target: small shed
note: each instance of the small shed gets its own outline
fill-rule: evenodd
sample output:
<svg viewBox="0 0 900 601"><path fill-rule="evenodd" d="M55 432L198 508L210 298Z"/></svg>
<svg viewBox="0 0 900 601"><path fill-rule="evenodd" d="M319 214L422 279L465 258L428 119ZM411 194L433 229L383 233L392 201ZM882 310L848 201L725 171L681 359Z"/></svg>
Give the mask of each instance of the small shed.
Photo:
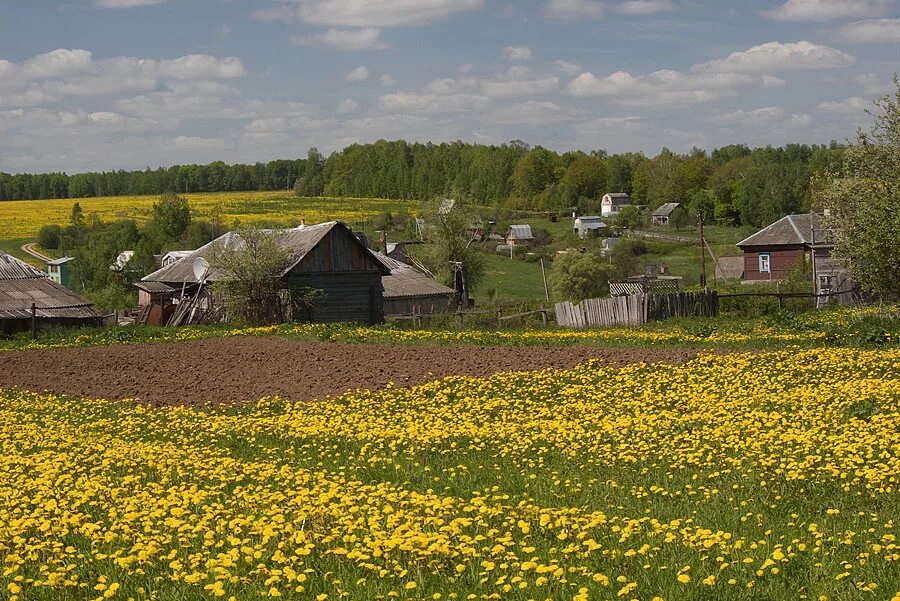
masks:
<svg viewBox="0 0 900 601"><path fill-rule="evenodd" d="M596 237L606 230L608 226L600 216L582 216L575 219L573 228L575 233L581 238Z"/></svg>
<svg viewBox="0 0 900 601"><path fill-rule="evenodd" d="M376 253L377 258L390 269L390 274L382 276L384 307L385 315L431 314L448 310L454 290L441 284L413 267L383 254Z"/></svg>
<svg viewBox="0 0 900 601"><path fill-rule="evenodd" d="M71 268L70 263L75 259L72 257L62 257L47 262L47 273L51 280L67 288L71 288Z"/></svg>
<svg viewBox="0 0 900 601"><path fill-rule="evenodd" d="M615 193L606 193L601 199L601 215L605 217L618 214L622 208L631 204L631 198L629 194L624 192L617 192Z"/></svg>
<svg viewBox="0 0 900 601"><path fill-rule="evenodd" d="M401 242L394 243L388 242L386 244L386 256L396 261L409 265L410 259L405 244Z"/></svg>
<svg viewBox="0 0 900 601"><path fill-rule="evenodd" d="M517 225L511 225L507 233L506 242L507 246L528 246L534 242L534 237L532 231L531 226L527 224L519 224Z"/></svg>
<svg viewBox="0 0 900 601"><path fill-rule="evenodd" d="M663 226L668 225L671 217L675 211L680 210L681 204L676 202L670 202L662 205L653 211L651 215L651 221L653 225L658 225Z"/></svg>
<svg viewBox="0 0 900 601"><path fill-rule="evenodd" d="M90 302L50 278L49 275L8 254L0 252L0 333L7 334L30 329L33 315L39 327L68 326L101 326L102 316Z"/></svg>

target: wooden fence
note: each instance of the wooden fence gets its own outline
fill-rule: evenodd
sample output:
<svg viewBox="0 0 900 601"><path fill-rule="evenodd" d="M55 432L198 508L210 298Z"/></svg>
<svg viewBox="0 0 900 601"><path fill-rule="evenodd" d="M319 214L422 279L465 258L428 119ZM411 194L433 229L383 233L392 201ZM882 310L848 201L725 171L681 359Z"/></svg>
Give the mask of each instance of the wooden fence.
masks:
<svg viewBox="0 0 900 601"><path fill-rule="evenodd" d="M577 328L592 327L604 327L618 325L639 325L652 321L662 320L674 317L713 316L718 315L719 303L717 292L686 292L663 295L653 295L639 294L601 299L587 299L577 304L566 302L556 304L556 314L557 322L560 326Z"/></svg>

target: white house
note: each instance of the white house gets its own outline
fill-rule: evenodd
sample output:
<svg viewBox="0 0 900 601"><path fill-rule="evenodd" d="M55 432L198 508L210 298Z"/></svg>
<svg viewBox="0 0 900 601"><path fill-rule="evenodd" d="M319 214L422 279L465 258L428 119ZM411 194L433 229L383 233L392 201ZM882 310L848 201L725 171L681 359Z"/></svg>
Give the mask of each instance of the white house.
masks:
<svg viewBox="0 0 900 601"><path fill-rule="evenodd" d="M622 192L617 193L608 193L603 196L601 200L601 215L603 217L616 215L620 211L622 207L630 205L631 201L629 194Z"/></svg>

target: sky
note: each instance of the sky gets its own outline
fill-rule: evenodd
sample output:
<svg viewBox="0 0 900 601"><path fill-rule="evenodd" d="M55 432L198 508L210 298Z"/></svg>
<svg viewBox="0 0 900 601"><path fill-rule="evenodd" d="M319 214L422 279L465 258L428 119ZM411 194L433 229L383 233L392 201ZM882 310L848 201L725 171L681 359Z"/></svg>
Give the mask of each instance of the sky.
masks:
<svg viewBox="0 0 900 601"><path fill-rule="evenodd" d="M500 144L515 139L557 150L641 151L652 156L665 146L679 152L740 142L753 146L852 139L873 99L892 90L891 77L900 64L900 0L211 0L0 0L0 172L27 172L129 169L215 161L252 162L303 157L312 145L326 154L357 142L393 139Z"/></svg>

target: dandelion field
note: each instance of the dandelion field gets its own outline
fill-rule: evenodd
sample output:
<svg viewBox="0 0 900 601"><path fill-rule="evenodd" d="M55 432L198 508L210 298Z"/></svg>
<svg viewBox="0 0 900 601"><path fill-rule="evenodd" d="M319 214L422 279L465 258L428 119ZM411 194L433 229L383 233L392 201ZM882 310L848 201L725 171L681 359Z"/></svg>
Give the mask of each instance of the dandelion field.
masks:
<svg viewBox="0 0 900 601"><path fill-rule="evenodd" d="M590 362L572 370L501 374L485 379L458 376L416 387L361 391L313 404L268 398L243 406L149 408L134 403L76 399L14 390L0 391L0 561L0 595L15 599L477 599L891 599L900 593L900 548L896 542L900 503L900 350L857 350L846 348L701 356L685 364L612 367Z"/></svg>
<svg viewBox="0 0 900 601"><path fill-rule="evenodd" d="M352 222L364 221L382 213L416 209L416 203L372 198L319 198L297 197L290 191L272 191L268 192L200 193L183 195L189 202L195 218L209 220L214 209L220 206L223 218L229 227L237 218L242 224L290 226L304 220L311 223L333 220ZM0 239L33 238L44 224L68 225L72 207L78 201L85 216L95 215L103 221L131 219L141 222L149 218L153 205L160 197L149 195L40 200L28 200L0 202Z"/></svg>

